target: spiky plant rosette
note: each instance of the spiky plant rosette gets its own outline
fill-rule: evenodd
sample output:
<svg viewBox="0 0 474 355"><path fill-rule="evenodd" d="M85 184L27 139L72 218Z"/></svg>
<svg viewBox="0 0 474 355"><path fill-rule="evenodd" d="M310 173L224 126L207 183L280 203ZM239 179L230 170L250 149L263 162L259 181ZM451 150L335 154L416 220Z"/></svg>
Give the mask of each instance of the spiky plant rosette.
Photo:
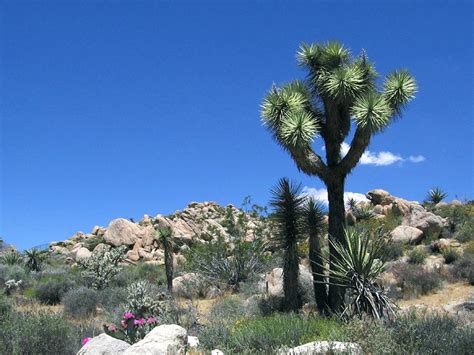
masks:
<svg viewBox="0 0 474 355"><path fill-rule="evenodd" d="M364 233L352 228L345 229L345 241L344 245L340 242L329 240L336 254L331 260L333 266L329 271L329 283L345 287L347 291L345 305L340 317L344 319L348 319L357 316L368 315L377 320L386 319L391 319L395 317L395 306L386 294L382 287L377 284L377 278L385 271L384 254L384 247L387 242L387 238L384 238L380 229L375 232L373 237L368 233ZM323 264L329 264L329 257L322 255Z"/></svg>

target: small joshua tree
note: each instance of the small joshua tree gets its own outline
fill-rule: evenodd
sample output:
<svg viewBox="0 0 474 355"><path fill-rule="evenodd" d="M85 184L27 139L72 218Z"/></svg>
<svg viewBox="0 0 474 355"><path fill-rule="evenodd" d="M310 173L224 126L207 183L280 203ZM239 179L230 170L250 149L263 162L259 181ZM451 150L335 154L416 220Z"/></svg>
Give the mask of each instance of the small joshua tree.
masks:
<svg viewBox="0 0 474 355"><path fill-rule="evenodd" d="M261 114L264 124L278 143L290 154L299 169L308 175L318 177L327 186L329 205L329 238L334 242L345 243L344 230L345 221L344 188L346 177L355 167L370 142L372 136L383 131L393 122L395 117L400 116L405 106L414 96L416 85L414 78L405 70L395 71L387 76L382 85L378 85L377 80L378 75L364 51L357 57L353 57L348 49L338 42L330 42L326 44L303 44L297 54L298 64L308 72L306 81L294 81L281 87L273 86L263 101ZM340 311L345 290L333 282L329 288L328 299L330 308L335 311ZM324 140L326 160L316 153L312 146L314 139L319 135ZM352 127L356 128L346 156L341 155L341 145L349 136ZM339 257L332 242L329 249L333 258ZM331 265L335 265L336 260L331 260Z"/></svg>
<svg viewBox="0 0 474 355"><path fill-rule="evenodd" d="M35 248L31 248L33 249L26 250L25 253L26 260L25 264L28 269L32 271L40 271L42 266L43 261L45 260L47 256L47 252L39 250Z"/></svg>
<svg viewBox="0 0 474 355"><path fill-rule="evenodd" d="M283 250L283 274L284 308L288 311L298 311L302 305L301 295L299 293L299 259L297 245L303 236L303 231L301 225L301 220L303 213L303 207L305 200L305 196L301 194L301 185L296 185L290 182L287 178L282 178L272 191L273 199L269 202L274 211L273 217L276 224L276 232L273 236L273 242L275 246Z"/></svg>
<svg viewBox="0 0 474 355"><path fill-rule="evenodd" d="M169 292L172 293L173 283L173 275L174 271L173 264L173 254L172 235L172 231L170 227L166 226L162 227L159 227L157 231L156 230L156 235L155 239L163 246L165 267L167 282L167 287Z"/></svg>
<svg viewBox="0 0 474 355"><path fill-rule="evenodd" d="M102 252L94 253L88 258L82 261L78 261L78 265L82 270L81 275L90 283L91 287L99 290L105 288L120 271L121 269L118 264L123 260L125 256L124 254L127 249L126 245L121 247L104 249Z"/></svg>

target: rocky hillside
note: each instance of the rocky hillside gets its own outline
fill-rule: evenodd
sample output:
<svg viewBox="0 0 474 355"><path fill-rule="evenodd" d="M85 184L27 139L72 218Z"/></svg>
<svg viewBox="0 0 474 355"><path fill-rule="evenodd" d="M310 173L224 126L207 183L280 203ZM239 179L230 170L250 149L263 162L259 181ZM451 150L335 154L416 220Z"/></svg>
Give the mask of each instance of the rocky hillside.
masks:
<svg viewBox="0 0 474 355"><path fill-rule="evenodd" d="M136 222L122 218L112 220L107 227L95 226L90 233L78 232L70 238L64 241L50 243L50 250L65 255L72 262L89 257L96 250L100 250L106 244L116 247L125 245L130 248L127 254L127 261L133 263L141 260L149 262L163 263L163 252L155 239L156 229L163 226L169 226L173 233L176 257L177 262L183 259L181 253L196 243L206 243L220 235L229 239L227 221L239 219L239 215L244 215L248 239L252 238L258 228L266 228L264 221L253 214L249 214L231 205L223 207L214 202L192 202L184 209L169 216L164 216L159 214L154 217L145 214L141 221ZM364 218L363 211L370 214L373 218L382 219L392 216L398 216L402 222L391 231L392 241L410 244L417 244L427 237L431 239L450 238L451 233L447 219L443 218L427 209L417 201L410 201L394 196L384 190L376 189L370 191L365 195L370 202L360 202L348 208L346 212L347 224L351 225ZM460 201L452 201L451 205L460 205ZM437 207L450 205L443 202Z"/></svg>
<svg viewBox="0 0 474 355"><path fill-rule="evenodd" d="M240 218L244 220L247 239L252 239L259 228L265 228L264 221L253 214L245 212L231 205L223 207L214 202L192 202L184 209L169 216L159 214L154 217L145 214L143 219L137 222L122 218L112 220L107 227L95 226L90 233L78 232L65 241L51 243L49 247L51 251L67 256L72 262L89 257L96 250L100 250L106 244L116 247L124 245L131 247L127 254L127 261L132 263L141 260L149 262L163 263L163 252L155 239L156 230L160 227L167 226L171 228L175 247L176 258L178 262L183 259L181 253L196 243L206 243L220 236L229 239L228 226L229 221L236 221Z"/></svg>

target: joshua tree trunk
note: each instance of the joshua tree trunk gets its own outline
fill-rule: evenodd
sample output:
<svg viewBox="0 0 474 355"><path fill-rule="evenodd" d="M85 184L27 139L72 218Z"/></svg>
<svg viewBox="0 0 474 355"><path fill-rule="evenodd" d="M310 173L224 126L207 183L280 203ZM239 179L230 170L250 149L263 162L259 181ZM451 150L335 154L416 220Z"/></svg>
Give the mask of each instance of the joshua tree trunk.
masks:
<svg viewBox="0 0 474 355"><path fill-rule="evenodd" d="M336 176L331 178L327 183L329 204L329 226L328 230L329 238L340 243L344 243L345 208L344 203L344 188L345 178ZM343 287L334 285L339 284L338 280L330 279L329 294L329 307L334 311L339 311L342 305L345 291ZM333 256L338 257L337 253L330 244L330 254ZM330 269L333 269L332 264Z"/></svg>
<svg viewBox="0 0 474 355"><path fill-rule="evenodd" d="M170 244L168 240L167 240L163 243L164 245L165 269L167 281L167 287L169 292L172 293L173 285L173 258L172 249Z"/></svg>
<svg viewBox="0 0 474 355"><path fill-rule="evenodd" d="M299 263L296 244L292 244L285 252L283 269L283 273L284 303L283 308L288 311L292 311L297 312L301 307L301 298L299 292L298 282L299 278Z"/></svg>

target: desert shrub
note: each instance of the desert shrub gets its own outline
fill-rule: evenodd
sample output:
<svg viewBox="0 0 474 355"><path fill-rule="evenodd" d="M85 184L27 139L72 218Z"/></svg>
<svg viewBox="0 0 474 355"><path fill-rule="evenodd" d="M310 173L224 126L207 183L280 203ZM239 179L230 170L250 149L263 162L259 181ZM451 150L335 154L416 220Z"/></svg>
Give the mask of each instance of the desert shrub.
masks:
<svg viewBox="0 0 474 355"><path fill-rule="evenodd" d="M125 304L127 299L127 290L122 287L108 287L99 291L98 292L98 302L101 308L102 308L107 312L114 314L116 314L122 310L123 310Z"/></svg>
<svg viewBox="0 0 474 355"><path fill-rule="evenodd" d="M474 285L474 256L470 255L464 255L454 262L453 269L453 275L458 278L467 280L471 285Z"/></svg>
<svg viewBox="0 0 474 355"><path fill-rule="evenodd" d="M435 271L429 271L420 266L411 264L399 263L392 266L392 272L396 278L404 296L408 298L427 294L439 288L442 283L442 279L439 273Z"/></svg>
<svg viewBox="0 0 474 355"><path fill-rule="evenodd" d="M460 257L460 253L456 249L449 247L447 248L443 248L441 251L442 254L445 260L445 262L446 264L450 264L456 261Z"/></svg>
<svg viewBox="0 0 474 355"><path fill-rule="evenodd" d="M22 280L25 285L31 278L30 273L26 270L24 266L19 264L7 265L0 264L0 287L4 285L6 281L11 280Z"/></svg>
<svg viewBox="0 0 474 355"><path fill-rule="evenodd" d="M455 239L461 243L465 243L470 241L474 239L474 223L472 222L465 222L458 228L454 235Z"/></svg>
<svg viewBox="0 0 474 355"><path fill-rule="evenodd" d="M473 346L473 329L463 325L458 319L446 314L412 312L401 315L397 318L387 323L360 321L362 320L351 321L344 328L344 335L333 340L356 342L361 346L364 354L468 354Z"/></svg>
<svg viewBox="0 0 474 355"><path fill-rule="evenodd" d="M265 251L263 242L256 240L249 242L242 239L234 241L234 247L229 243L225 241L224 237L219 236L216 240L207 244L199 244L190 249L186 256L187 262L186 268L191 271L197 272L207 279L211 282L221 282L228 285L236 287L239 283L248 279L248 278L262 269L265 258L264 251Z"/></svg>
<svg viewBox="0 0 474 355"><path fill-rule="evenodd" d="M77 289L73 289L67 292L62 298L61 302L63 305L65 314L73 318L83 318L87 316L91 316L96 314L98 301L99 301L99 296L97 290L91 289L84 287L82 287Z"/></svg>
<svg viewBox="0 0 474 355"><path fill-rule="evenodd" d="M470 353L474 347L474 330L471 328L462 324L459 319L447 314L439 314L431 312L421 313L410 312L402 315L395 321L389 324L389 328L393 333L393 338L398 344L403 353L418 354L466 354Z"/></svg>
<svg viewBox="0 0 474 355"><path fill-rule="evenodd" d="M11 304L6 296L2 293L0 293L0 323L2 323L4 319L8 317L12 311L12 307Z"/></svg>
<svg viewBox="0 0 474 355"><path fill-rule="evenodd" d="M235 321L243 315L243 300L236 296L226 298L219 301L214 304L209 312L208 317L207 317L210 322L223 321L231 323Z"/></svg>
<svg viewBox="0 0 474 355"><path fill-rule="evenodd" d="M0 348L3 354L24 355L28 355L71 354L76 353L80 346L77 338L78 332L75 326L60 315L52 313L42 312L37 313L13 313L3 321L0 330Z"/></svg>
<svg viewBox="0 0 474 355"><path fill-rule="evenodd" d="M127 287L131 282L137 282L135 281L145 280L153 284L162 285L166 284L166 279L164 267L163 265L159 265L141 262L136 265L124 267L111 282L111 286L112 285L123 287Z"/></svg>
<svg viewBox="0 0 474 355"><path fill-rule="evenodd" d="M15 250L11 250L11 251L6 252L0 256L0 263L7 265L16 265L23 264L24 260L22 255L16 251Z"/></svg>
<svg viewBox="0 0 474 355"><path fill-rule="evenodd" d="M124 259L124 253L127 248L125 245L117 248L109 248L99 253L93 253L92 256L78 263L82 271L81 273L85 280L92 288L99 289L105 288L120 271L119 263Z"/></svg>
<svg viewBox="0 0 474 355"><path fill-rule="evenodd" d="M412 264L416 264L421 265L419 264L424 264L426 257L427 259L427 254L425 250L421 248L415 248L411 250L408 255L408 262Z"/></svg>
<svg viewBox="0 0 474 355"><path fill-rule="evenodd" d="M465 255L469 255L474 256L474 241L469 241L471 242L466 243L463 249Z"/></svg>
<svg viewBox="0 0 474 355"><path fill-rule="evenodd" d="M36 298L43 304L52 305L59 304L64 294L74 287L74 285L71 281L59 279L53 279L41 284L36 287L35 294Z"/></svg>
<svg viewBox="0 0 474 355"><path fill-rule="evenodd" d="M440 207L435 209L434 212L444 218L447 218L451 232L456 233L463 225L468 224L474 224L474 204L471 200L470 202L460 205L449 205Z"/></svg>
<svg viewBox="0 0 474 355"><path fill-rule="evenodd" d="M403 243L399 242L388 241L383 247L383 248L382 252L385 257L386 262L387 261L396 260L403 256L405 248L405 246Z"/></svg>
<svg viewBox="0 0 474 355"><path fill-rule="evenodd" d="M161 305L159 299L158 300L159 293L158 289L146 281L139 281L130 285L127 289L127 300L125 306L127 311L133 313L139 317L152 316L156 316L161 313Z"/></svg>
<svg viewBox="0 0 474 355"><path fill-rule="evenodd" d="M102 243L106 244L104 237L102 236L95 236L95 237L84 240L83 243L84 247L88 249L89 251L93 251L97 245L98 245Z"/></svg>
<svg viewBox="0 0 474 355"><path fill-rule="evenodd" d="M283 346L296 346L308 342L327 339L334 336L341 331L341 324L335 320L324 318L306 317L291 313L289 314L277 314L267 317L261 317L244 319L237 321L231 330L231 337L228 346L232 351L237 352L245 350L260 351L266 351L279 348Z"/></svg>

